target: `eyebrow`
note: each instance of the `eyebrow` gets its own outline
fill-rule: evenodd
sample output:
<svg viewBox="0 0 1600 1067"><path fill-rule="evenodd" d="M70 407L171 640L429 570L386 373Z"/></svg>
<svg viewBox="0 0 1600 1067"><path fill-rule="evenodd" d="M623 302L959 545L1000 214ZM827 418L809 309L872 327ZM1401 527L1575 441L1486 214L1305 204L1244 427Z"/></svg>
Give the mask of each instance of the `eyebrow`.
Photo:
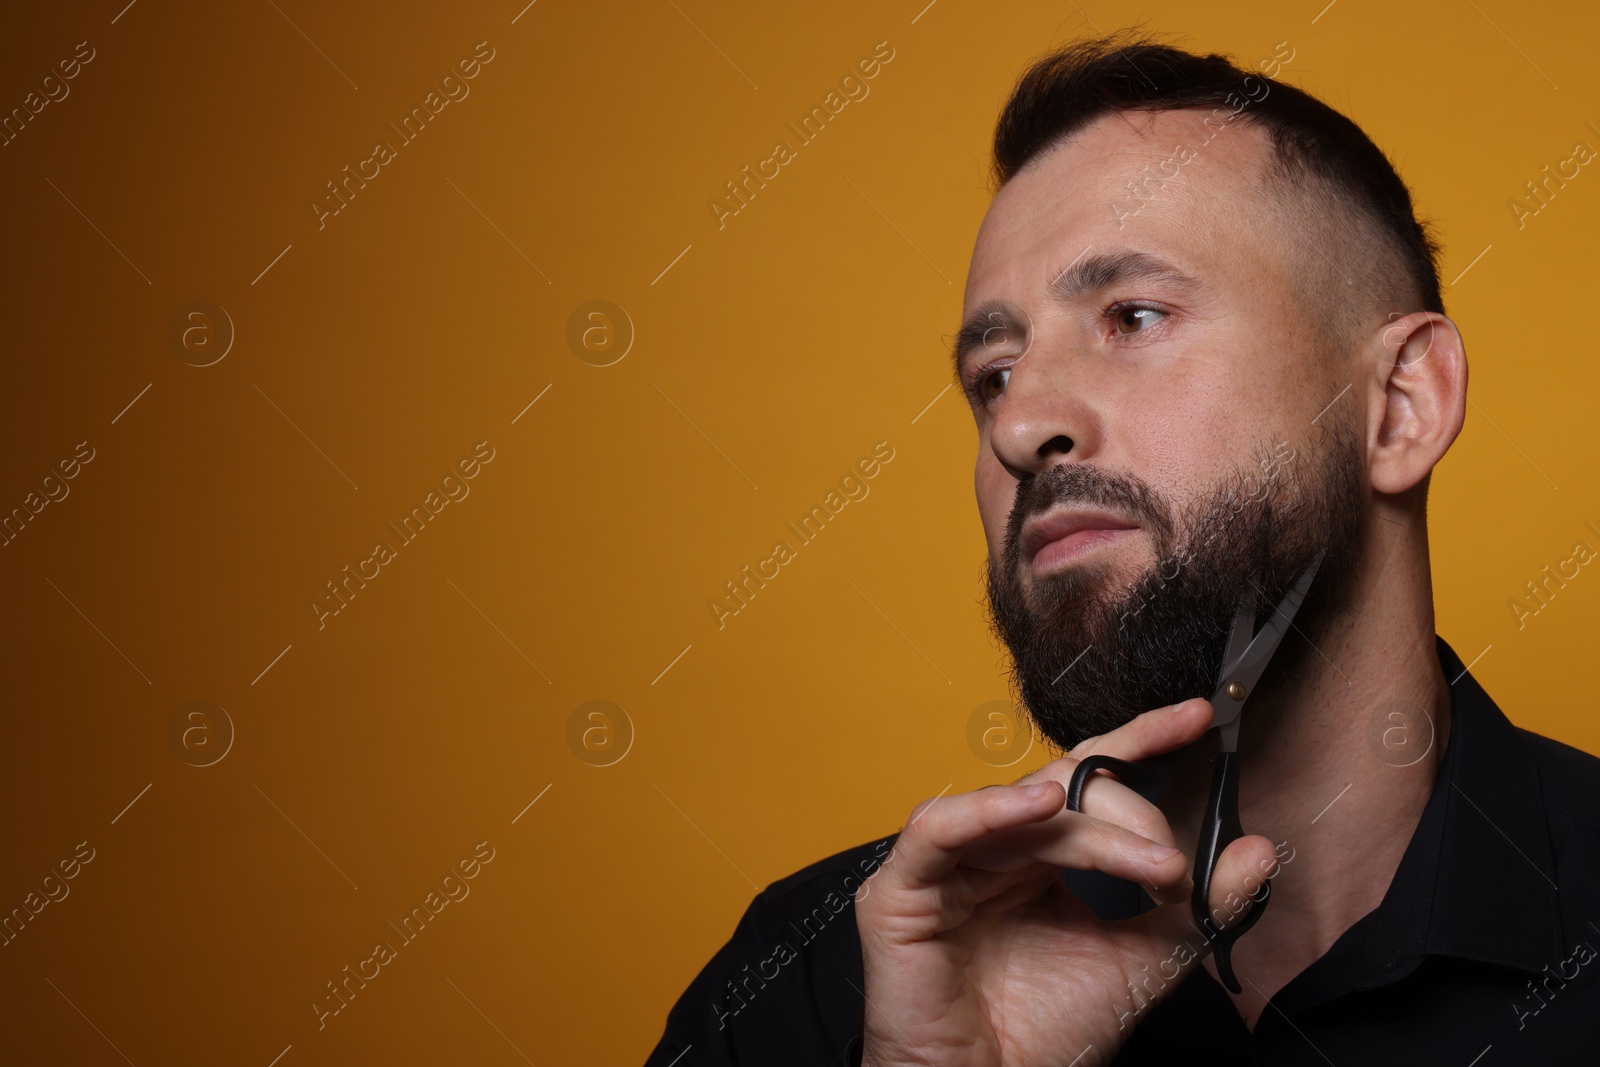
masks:
<svg viewBox="0 0 1600 1067"><path fill-rule="evenodd" d="M1161 282L1180 289L1191 291L1201 288L1201 282L1172 263L1153 254L1136 250L1123 250L1087 256L1082 254L1053 278L1048 285L1049 294L1058 303L1070 303L1115 284L1132 281ZM952 365L957 378L966 360L974 350L983 347L985 336L993 329L1025 330L1029 324L1018 321L1006 301L991 300L979 305L959 328L952 347Z"/></svg>

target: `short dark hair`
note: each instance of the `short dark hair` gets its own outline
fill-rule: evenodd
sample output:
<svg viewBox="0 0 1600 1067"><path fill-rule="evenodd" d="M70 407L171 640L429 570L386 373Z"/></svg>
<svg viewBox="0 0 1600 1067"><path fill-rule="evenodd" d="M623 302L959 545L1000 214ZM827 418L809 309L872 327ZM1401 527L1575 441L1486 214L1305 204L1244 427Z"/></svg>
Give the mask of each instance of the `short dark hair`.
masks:
<svg viewBox="0 0 1600 1067"><path fill-rule="evenodd" d="M1422 309L1444 314L1438 274L1439 247L1429 223L1416 218L1410 192L1387 157L1352 120L1302 90L1235 65L1228 57L1216 54L1199 55L1157 42L1141 32L1126 30L1108 36L1074 42L1034 62L1020 78L999 119L994 136L994 176L997 189L1008 182L1032 160L1102 116L1117 112L1150 112L1203 107L1227 107L1269 134L1273 150L1270 176L1302 191L1319 186L1367 236L1364 244L1380 243L1392 265L1374 281L1388 289L1396 260ZM1347 306L1329 319L1346 323L1355 310Z"/></svg>

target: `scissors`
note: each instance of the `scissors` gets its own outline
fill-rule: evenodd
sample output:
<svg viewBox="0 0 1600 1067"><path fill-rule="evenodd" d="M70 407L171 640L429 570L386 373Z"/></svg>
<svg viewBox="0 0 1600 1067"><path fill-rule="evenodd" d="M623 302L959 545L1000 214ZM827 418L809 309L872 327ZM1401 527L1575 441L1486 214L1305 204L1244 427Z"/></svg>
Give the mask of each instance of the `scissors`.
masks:
<svg viewBox="0 0 1600 1067"><path fill-rule="evenodd" d="M1263 881L1259 896L1251 895L1254 905L1244 919L1221 931L1213 920L1207 902L1219 853L1244 834L1238 816L1239 759L1238 740L1242 709L1290 626L1326 553L1321 550L1259 631L1254 633L1258 599L1253 583L1241 597L1231 627L1216 690L1211 698L1213 717L1211 728L1219 731L1220 746L1196 850L1191 905L1198 927L1212 944L1218 973L1232 994L1242 992L1231 963L1231 945L1260 919L1270 899L1270 882ZM1140 764L1097 753L1079 761L1069 784L1067 806L1079 813L1083 789L1090 776L1100 769L1109 770L1130 787L1140 791L1167 783L1173 760L1166 756Z"/></svg>

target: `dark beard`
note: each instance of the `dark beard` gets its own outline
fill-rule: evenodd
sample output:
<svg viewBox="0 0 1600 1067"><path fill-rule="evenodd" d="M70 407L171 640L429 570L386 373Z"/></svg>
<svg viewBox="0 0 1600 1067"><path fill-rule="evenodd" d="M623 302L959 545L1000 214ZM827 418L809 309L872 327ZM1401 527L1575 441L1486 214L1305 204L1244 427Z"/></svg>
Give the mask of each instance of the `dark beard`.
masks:
<svg viewBox="0 0 1600 1067"><path fill-rule="evenodd" d="M988 561L987 586L993 627L1012 653L1014 682L1038 729L1062 751L1121 726L1143 712L1197 696L1212 697L1241 593L1255 587L1260 624L1322 548L1328 549L1310 591L1256 693L1271 691L1293 674L1332 618L1348 606L1365 505L1365 471L1359 431L1349 419L1319 427L1314 442L1289 455L1287 443L1194 502L1177 523L1160 497L1139 478L1078 463L1057 464L1020 484L1008 522L1002 564ZM1110 566L1102 563L1081 564L1024 589L1020 537L1023 522L1057 504L1103 508L1137 522L1154 537L1157 562L1123 592L1109 588Z"/></svg>

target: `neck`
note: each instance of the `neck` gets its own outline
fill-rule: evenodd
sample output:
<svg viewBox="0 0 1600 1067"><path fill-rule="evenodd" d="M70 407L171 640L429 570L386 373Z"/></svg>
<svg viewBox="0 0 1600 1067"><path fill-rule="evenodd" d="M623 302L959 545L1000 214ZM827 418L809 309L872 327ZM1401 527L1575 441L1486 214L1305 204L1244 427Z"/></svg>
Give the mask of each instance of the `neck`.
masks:
<svg viewBox="0 0 1600 1067"><path fill-rule="evenodd" d="M1349 611L1289 633L1284 642L1300 641L1294 667L1281 686L1245 708L1239 745L1241 768L1240 819L1246 833L1266 836L1278 847L1281 866L1274 881L1270 908L1253 930L1234 945L1235 968L1252 979L1234 1001L1250 1026L1274 993L1328 950L1342 933L1381 902L1432 791L1449 728L1449 690L1436 654L1426 530L1421 516L1379 500L1363 536L1363 561L1352 577L1354 585ZM1197 836L1211 764L1196 760L1162 803L1181 841Z"/></svg>

